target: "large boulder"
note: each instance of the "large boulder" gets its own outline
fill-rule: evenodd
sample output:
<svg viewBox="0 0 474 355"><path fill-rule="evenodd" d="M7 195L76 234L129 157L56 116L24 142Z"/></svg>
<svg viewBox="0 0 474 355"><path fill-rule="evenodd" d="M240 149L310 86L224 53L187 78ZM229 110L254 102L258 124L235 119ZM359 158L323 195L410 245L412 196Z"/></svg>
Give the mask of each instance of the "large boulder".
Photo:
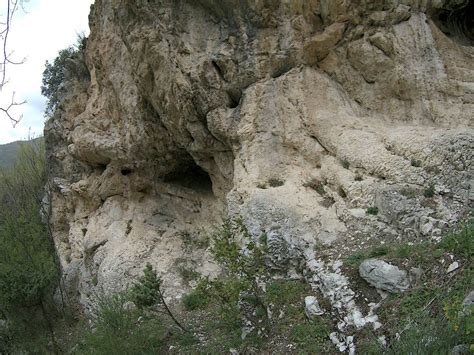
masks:
<svg viewBox="0 0 474 355"><path fill-rule="evenodd" d="M396 293L406 291L410 285L406 271L400 269L396 266L390 264L384 261L376 259L367 259L360 264L359 271L360 276L366 280L370 284L380 290Z"/></svg>

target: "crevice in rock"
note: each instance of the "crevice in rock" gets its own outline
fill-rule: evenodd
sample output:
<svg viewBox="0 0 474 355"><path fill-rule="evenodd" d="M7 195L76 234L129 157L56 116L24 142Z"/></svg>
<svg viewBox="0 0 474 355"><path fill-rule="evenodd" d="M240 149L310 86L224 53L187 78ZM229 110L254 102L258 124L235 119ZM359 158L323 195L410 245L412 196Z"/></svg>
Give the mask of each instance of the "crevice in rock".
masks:
<svg viewBox="0 0 474 355"><path fill-rule="evenodd" d="M314 139L327 153L332 155L331 151L324 145L322 143L316 136L312 135L310 135L310 138Z"/></svg>
<svg viewBox="0 0 474 355"><path fill-rule="evenodd" d="M230 89L226 91L227 94L229 99L229 103L228 107L230 108L234 108L238 107L239 104L242 96L242 91L237 89Z"/></svg>
<svg viewBox="0 0 474 355"><path fill-rule="evenodd" d="M285 74L290 71L293 67L289 64L286 64L276 69L271 75L272 78L275 79Z"/></svg>
<svg viewBox="0 0 474 355"><path fill-rule="evenodd" d="M228 82L225 78L224 73L221 68L215 60L213 60L211 61L212 65L218 74L219 76L223 81Z"/></svg>

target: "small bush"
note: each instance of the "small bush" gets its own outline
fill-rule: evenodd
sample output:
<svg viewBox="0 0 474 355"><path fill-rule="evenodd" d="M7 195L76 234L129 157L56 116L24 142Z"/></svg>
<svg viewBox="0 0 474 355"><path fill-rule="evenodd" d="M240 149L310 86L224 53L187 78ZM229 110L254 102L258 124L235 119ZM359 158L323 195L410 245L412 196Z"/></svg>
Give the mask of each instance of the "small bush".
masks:
<svg viewBox="0 0 474 355"><path fill-rule="evenodd" d="M417 160L412 158L411 161L411 166L416 167L421 167L421 165L422 165L420 160Z"/></svg>
<svg viewBox="0 0 474 355"><path fill-rule="evenodd" d="M315 179L310 179L310 180L304 183L303 185L304 187L308 187L314 190L319 194L321 195L325 195L326 193L325 189L324 188L324 184L322 181Z"/></svg>
<svg viewBox="0 0 474 355"><path fill-rule="evenodd" d="M367 213L371 215L377 215L379 211L377 207L373 206L368 208L367 209Z"/></svg>
<svg viewBox="0 0 474 355"><path fill-rule="evenodd" d="M84 52L87 39L83 35L79 36L76 46L71 46L60 51L52 63L46 61L42 79L41 94L48 99L45 112L46 116L52 116L55 110L58 106L61 100L61 88L66 79L66 74L67 70L71 75L74 75L79 78L84 77L89 79L89 73L85 64L83 52Z"/></svg>
<svg viewBox="0 0 474 355"><path fill-rule="evenodd" d="M199 279L199 278L201 275L200 273L196 271L192 268L184 265L181 265L177 267L178 272L182 278L185 282L188 282Z"/></svg>
<svg viewBox="0 0 474 355"><path fill-rule="evenodd" d="M84 334L83 338L74 348L73 353L82 354L128 354L151 353L161 353L164 342L164 336L166 329L158 318L147 318L138 311L128 311L123 307L128 298L124 295L115 295L110 297L102 298L98 301L98 306L93 328Z"/></svg>
<svg viewBox="0 0 474 355"><path fill-rule="evenodd" d="M341 160L341 164L343 168L348 169L349 169L350 165L349 161L345 159L343 160Z"/></svg>
<svg viewBox="0 0 474 355"><path fill-rule="evenodd" d="M359 174L356 174L354 180L357 181L363 181L363 176Z"/></svg>
<svg viewBox="0 0 474 355"><path fill-rule="evenodd" d="M433 185L431 185L425 189L423 195L425 196L423 197L429 198L433 197L435 193L435 190Z"/></svg>
<svg viewBox="0 0 474 355"><path fill-rule="evenodd" d="M284 181L277 178L270 178L268 181L269 186L273 187L277 187L282 186L284 185Z"/></svg>
<svg viewBox="0 0 474 355"><path fill-rule="evenodd" d="M206 307L207 306L209 302L209 298L203 293L199 291L194 291L184 296L182 300L183 304L184 305L186 310L190 311L198 309L202 309Z"/></svg>

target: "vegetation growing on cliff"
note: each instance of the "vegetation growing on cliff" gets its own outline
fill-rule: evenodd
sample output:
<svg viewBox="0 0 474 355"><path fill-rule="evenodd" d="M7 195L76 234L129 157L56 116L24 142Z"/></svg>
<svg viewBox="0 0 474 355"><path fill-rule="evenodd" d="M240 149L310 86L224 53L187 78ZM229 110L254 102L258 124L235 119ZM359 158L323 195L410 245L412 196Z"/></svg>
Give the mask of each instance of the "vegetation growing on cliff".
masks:
<svg viewBox="0 0 474 355"><path fill-rule="evenodd" d="M51 319L52 297L58 282L59 274L54 255L54 250L46 227L42 222L42 201L44 196L45 170L44 145L42 139L33 143L23 145L18 158L12 169L0 171L0 318L8 327L8 331L0 329L0 352L18 352L24 350L46 351L45 344L36 344L29 350L28 346L40 326L49 332L49 340L54 348L55 339Z"/></svg>
<svg viewBox="0 0 474 355"><path fill-rule="evenodd" d="M85 69L84 58L84 52L87 39L84 35L78 37L76 45L68 47L59 51L58 55L53 62L46 61L42 79L41 94L45 96L48 100L45 111L45 115L48 117L52 116L60 103L61 99L61 90L66 78L66 72L69 71L69 73L78 76L83 76L87 69Z"/></svg>

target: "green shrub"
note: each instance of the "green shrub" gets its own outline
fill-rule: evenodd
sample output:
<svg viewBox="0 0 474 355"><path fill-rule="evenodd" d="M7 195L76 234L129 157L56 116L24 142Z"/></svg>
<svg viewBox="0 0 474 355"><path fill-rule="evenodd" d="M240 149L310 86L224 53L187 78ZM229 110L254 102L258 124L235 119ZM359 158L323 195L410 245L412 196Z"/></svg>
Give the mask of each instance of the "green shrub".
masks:
<svg viewBox="0 0 474 355"><path fill-rule="evenodd" d="M303 185L304 187L308 187L314 190L319 194L322 195L322 196L326 194L326 192L324 188L324 184L322 181L315 179L310 179L310 180L304 183Z"/></svg>
<svg viewBox="0 0 474 355"><path fill-rule="evenodd" d="M371 215L377 215L379 211L378 208L379 207L372 206L368 208L367 209L367 213Z"/></svg>
<svg viewBox="0 0 474 355"><path fill-rule="evenodd" d="M268 185L272 187L278 187L284 185L284 181L280 179L276 178L270 178L268 181Z"/></svg>
<svg viewBox="0 0 474 355"><path fill-rule="evenodd" d="M51 238L41 218L42 214L46 215L48 211L44 210L41 202L44 196L45 172L44 140L40 139L22 146L16 162L10 170L0 170L0 309L10 323L13 329L23 328L22 333L29 333L45 337L45 334L38 334L38 329L47 330L51 341L55 344L51 323L50 314L54 312L52 298L59 280L59 271ZM16 333L11 336L23 342L22 335ZM42 313L43 321L36 315Z"/></svg>
<svg viewBox="0 0 474 355"><path fill-rule="evenodd" d="M151 308L157 306L164 308L165 312L176 325L183 331L187 331L185 327L179 322L171 311L166 302L161 288L162 284L161 277L157 276L156 271L152 268L151 264L147 263L145 268L143 271L144 275L140 277L138 281L134 284L129 291L129 296L134 303L141 309Z"/></svg>
<svg viewBox="0 0 474 355"><path fill-rule="evenodd" d="M0 171L0 202L2 206L0 210L0 305L9 304L13 305L26 306L37 304L41 298L54 289L58 276L53 254L53 248L46 229L41 220L41 201L43 197L43 187L45 182L44 169L44 145L42 142L32 146L24 145L19 157L11 171Z"/></svg>
<svg viewBox="0 0 474 355"><path fill-rule="evenodd" d="M41 94L47 98L48 100L45 111L46 116L51 117L60 102L61 96L60 90L62 85L65 81L65 74L69 64L69 72L77 77L89 77L89 73L85 65L83 52L84 52L87 39L83 36L79 36L78 39L77 44L59 51L58 55L52 63L46 61L42 79ZM72 63L75 67L73 74Z"/></svg>
<svg viewBox="0 0 474 355"><path fill-rule="evenodd" d="M421 165L422 165L420 160L417 160L412 158L411 161L411 166L416 167L421 167Z"/></svg>
<svg viewBox="0 0 474 355"><path fill-rule="evenodd" d="M349 161L345 159L343 159L342 161L341 159L341 164L343 168L348 169L349 169L350 165Z"/></svg>
<svg viewBox="0 0 474 355"><path fill-rule="evenodd" d="M188 311L205 308L209 302L209 299L203 293L194 291L184 296L183 297L182 301L185 307Z"/></svg>
<svg viewBox="0 0 474 355"><path fill-rule="evenodd" d="M460 229L456 232L452 232L443 238L439 244L439 247L443 249L444 251L453 253L459 256L462 256L468 258L472 258L474 255L474 219L472 219L460 225Z"/></svg>
<svg viewBox="0 0 474 355"><path fill-rule="evenodd" d="M256 242L249 232L242 220L239 219L234 221L227 220L218 232L213 235L211 251L216 261L226 268L229 274L228 278L221 280L217 280L211 283L212 288L225 307L227 312L231 314L237 309L239 311L239 302L243 300L248 303L257 310L263 311L263 315L258 319L254 319L254 326L258 329L264 329L269 332L268 322L269 322L267 311L268 306L265 301L265 291L261 284L266 284L269 275L268 274L265 263L267 248L265 235L261 236ZM244 318L245 314L240 314L240 318Z"/></svg>
<svg viewBox="0 0 474 355"><path fill-rule="evenodd" d="M83 337L74 348L73 353L82 354L122 354L161 353L163 349L166 330L160 319L155 317L151 318L147 317L139 311L129 311L123 306L128 299L125 295L113 295L115 296L100 298L96 312L96 318L93 324L93 328L85 333Z"/></svg>
<svg viewBox="0 0 474 355"><path fill-rule="evenodd" d="M423 197L429 198L433 197L435 193L435 190L433 185L431 185L425 189L423 195L425 196Z"/></svg>
<svg viewBox="0 0 474 355"><path fill-rule="evenodd" d="M211 287L210 281L206 278L202 278L197 285L195 290L188 294L183 297L182 301L186 309L189 311L197 309L201 309L205 308L208 304L210 300L209 288Z"/></svg>

